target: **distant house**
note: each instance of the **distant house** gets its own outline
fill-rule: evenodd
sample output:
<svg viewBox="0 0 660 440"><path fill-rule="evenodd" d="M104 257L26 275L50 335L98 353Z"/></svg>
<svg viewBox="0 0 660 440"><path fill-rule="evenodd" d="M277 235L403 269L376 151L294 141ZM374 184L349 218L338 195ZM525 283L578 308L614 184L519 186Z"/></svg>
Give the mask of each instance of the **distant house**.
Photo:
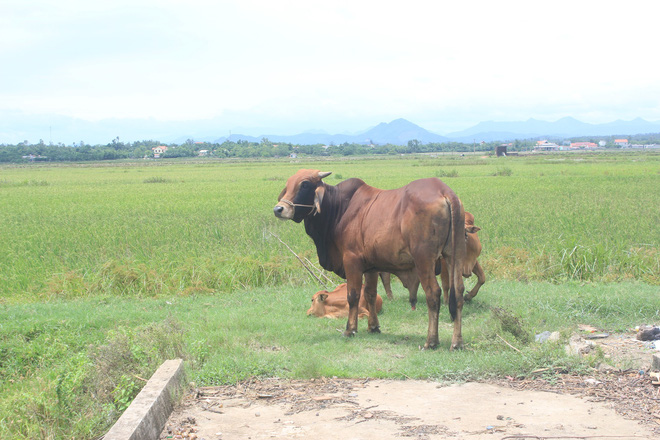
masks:
<svg viewBox="0 0 660 440"><path fill-rule="evenodd" d="M628 139L616 139L615 138L614 143L620 147L625 148L627 148L629 145Z"/></svg>
<svg viewBox="0 0 660 440"><path fill-rule="evenodd" d="M203 157L203 156L207 156L209 152L209 150L199 150L198 155L198 156Z"/></svg>
<svg viewBox="0 0 660 440"><path fill-rule="evenodd" d="M162 154L167 151L168 147L166 146L158 146L156 147L152 147L153 155L154 153L154 158L159 158L161 154Z"/></svg>
<svg viewBox="0 0 660 440"><path fill-rule="evenodd" d="M598 147L599 146L595 143L591 142L574 142L570 143L570 148L573 149L594 149Z"/></svg>
<svg viewBox="0 0 660 440"><path fill-rule="evenodd" d="M535 146L535 150L538 151L557 151L561 149L559 145L555 143L549 142L547 140L543 140L541 141L537 141L537 145Z"/></svg>
<svg viewBox="0 0 660 440"><path fill-rule="evenodd" d="M46 156L30 154L28 155L22 156L23 159L27 159L31 161L40 160L44 160L48 158Z"/></svg>

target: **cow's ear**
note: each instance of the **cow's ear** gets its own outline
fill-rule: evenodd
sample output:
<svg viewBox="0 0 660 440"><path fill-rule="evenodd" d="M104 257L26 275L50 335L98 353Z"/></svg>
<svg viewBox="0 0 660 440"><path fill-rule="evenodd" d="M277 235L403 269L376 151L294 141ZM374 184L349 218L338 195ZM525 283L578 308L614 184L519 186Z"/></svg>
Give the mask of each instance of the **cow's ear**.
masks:
<svg viewBox="0 0 660 440"><path fill-rule="evenodd" d="M322 179L330 175L333 172L319 172L318 175L319 178Z"/></svg>
<svg viewBox="0 0 660 440"><path fill-rule="evenodd" d="M316 210L316 214L321 212L321 206L325 191L325 186L322 185L318 186L315 192L314 202L314 206Z"/></svg>
<svg viewBox="0 0 660 440"><path fill-rule="evenodd" d="M278 197L278 202L281 201L282 198L286 192L286 186L281 192L279 196Z"/></svg>
<svg viewBox="0 0 660 440"><path fill-rule="evenodd" d="M475 233L481 230L482 229L476 226L468 226L470 227L466 227L466 232L469 233Z"/></svg>
<svg viewBox="0 0 660 440"><path fill-rule="evenodd" d="M320 294L319 297L318 296L320 302L325 302L328 296L328 294Z"/></svg>

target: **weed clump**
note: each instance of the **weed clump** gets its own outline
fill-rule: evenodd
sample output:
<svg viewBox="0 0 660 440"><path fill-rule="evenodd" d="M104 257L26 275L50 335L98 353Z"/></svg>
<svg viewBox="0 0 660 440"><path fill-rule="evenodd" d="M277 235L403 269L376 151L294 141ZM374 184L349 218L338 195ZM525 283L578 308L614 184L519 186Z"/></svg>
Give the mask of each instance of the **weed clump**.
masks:
<svg viewBox="0 0 660 440"><path fill-rule="evenodd" d="M512 335L521 343L527 345L532 341L532 332L525 321L518 317L508 310L498 307L493 307L491 310L492 315L498 323L502 331Z"/></svg>
<svg viewBox="0 0 660 440"><path fill-rule="evenodd" d="M143 180L143 183L171 183L174 182L170 179L158 176L154 176Z"/></svg>
<svg viewBox="0 0 660 440"><path fill-rule="evenodd" d="M144 380L150 377L157 368L164 360L184 357L184 341L182 327L178 322L170 318L161 323L153 324L146 327L133 330L120 329L111 333L106 344L99 347L91 354L91 363L94 367L94 371L89 376L90 387L100 402L113 405L116 411L121 412L125 410L144 384Z"/></svg>
<svg viewBox="0 0 660 440"><path fill-rule="evenodd" d="M447 171L440 169L435 172L435 177L441 178L444 177L458 177L459 175L457 170L455 169L448 171Z"/></svg>
<svg viewBox="0 0 660 440"><path fill-rule="evenodd" d="M502 176L507 177L512 175L513 173L512 169L508 167L504 167L502 168L498 168L494 174L492 175L495 176Z"/></svg>

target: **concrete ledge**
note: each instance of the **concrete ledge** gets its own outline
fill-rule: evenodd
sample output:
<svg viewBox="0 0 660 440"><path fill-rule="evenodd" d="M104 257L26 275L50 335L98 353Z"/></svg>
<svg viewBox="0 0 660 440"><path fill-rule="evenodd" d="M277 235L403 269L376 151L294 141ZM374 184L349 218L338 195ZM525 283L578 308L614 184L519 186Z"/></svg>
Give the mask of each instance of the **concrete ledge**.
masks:
<svg viewBox="0 0 660 440"><path fill-rule="evenodd" d="M174 407L174 400L178 391L181 390L184 376L183 371L183 363L181 359L165 361L154 374L120 418L103 438L105 440L141 440L158 439L162 430Z"/></svg>

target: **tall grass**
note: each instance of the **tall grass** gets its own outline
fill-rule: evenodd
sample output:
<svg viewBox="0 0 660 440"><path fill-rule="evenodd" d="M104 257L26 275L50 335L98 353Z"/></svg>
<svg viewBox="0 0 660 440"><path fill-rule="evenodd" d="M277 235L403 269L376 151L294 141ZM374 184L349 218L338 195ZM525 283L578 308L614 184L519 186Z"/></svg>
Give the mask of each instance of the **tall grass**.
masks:
<svg viewBox="0 0 660 440"><path fill-rule="evenodd" d="M185 294L200 291L229 291L233 289L305 282L307 275L299 269L298 261L269 233L274 232L303 256L315 261L315 249L300 225L277 221L270 211L287 177L302 167L322 168L346 177L359 177L379 188L395 188L417 178L439 175L458 193L467 209L475 215L484 247L481 259L490 278L529 280L590 280L613 281L635 279L658 284L660 271L658 195L660 191L660 156L647 153L631 155L482 158L451 156L417 159L344 160L300 162L278 161L239 163L167 163L157 167L127 164L112 166L39 166L1 169L1 182L36 182L40 184L0 184L0 293L4 300L66 298L100 295L136 295ZM330 177L330 185L340 181Z"/></svg>

